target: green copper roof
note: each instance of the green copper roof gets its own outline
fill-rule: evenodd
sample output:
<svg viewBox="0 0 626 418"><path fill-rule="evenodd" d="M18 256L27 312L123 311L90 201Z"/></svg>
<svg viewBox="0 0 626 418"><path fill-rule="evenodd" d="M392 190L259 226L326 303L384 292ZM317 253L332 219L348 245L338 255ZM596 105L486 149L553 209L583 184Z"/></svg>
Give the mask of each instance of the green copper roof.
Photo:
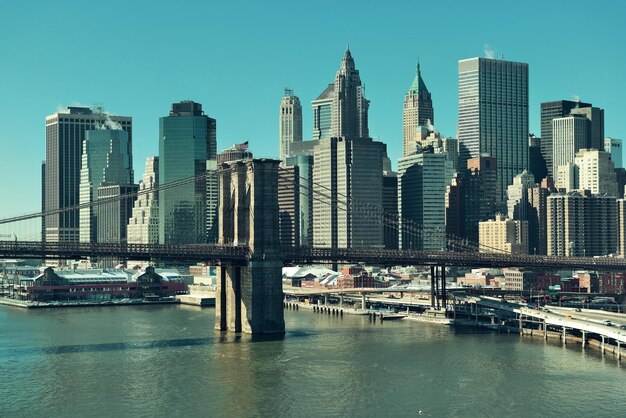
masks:
<svg viewBox="0 0 626 418"><path fill-rule="evenodd" d="M409 89L409 93L412 92L418 93L419 92L423 92L428 93L428 90L421 76L420 67L420 65L418 61L416 72L416 75L414 80Z"/></svg>

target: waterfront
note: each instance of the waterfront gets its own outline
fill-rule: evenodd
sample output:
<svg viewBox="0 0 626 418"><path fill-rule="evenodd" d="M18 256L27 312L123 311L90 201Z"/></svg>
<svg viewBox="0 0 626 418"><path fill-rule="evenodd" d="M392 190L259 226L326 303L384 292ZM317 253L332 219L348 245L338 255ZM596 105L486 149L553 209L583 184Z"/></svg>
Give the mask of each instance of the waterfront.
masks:
<svg viewBox="0 0 626 418"><path fill-rule="evenodd" d="M492 333L476 333L470 328L451 328L409 321L395 321L373 324L365 317L319 315L304 311L284 311L288 331L283 340L266 341L214 331L214 309L175 305L31 310L0 307L0 368L3 378L0 384L0 416L22 417L73 416L417 416L420 410L426 416L559 416L575 414L585 416L620 416L626 388L626 370L610 355L603 356L596 350L569 346L565 349L558 342Z"/></svg>

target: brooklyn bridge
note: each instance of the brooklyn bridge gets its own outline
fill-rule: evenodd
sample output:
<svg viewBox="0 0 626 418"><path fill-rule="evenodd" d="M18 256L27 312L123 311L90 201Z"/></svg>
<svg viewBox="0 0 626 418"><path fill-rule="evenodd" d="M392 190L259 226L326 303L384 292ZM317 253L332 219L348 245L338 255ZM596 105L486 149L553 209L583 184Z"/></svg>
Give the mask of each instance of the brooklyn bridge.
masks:
<svg viewBox="0 0 626 418"><path fill-rule="evenodd" d="M445 289L445 266L474 267L520 267L545 270L572 269L584 269L598 271L626 271L626 259L613 257L560 257L536 255L523 255L482 251L480 245L446 234L446 246L437 252L413 249L353 248L328 248L281 246L279 236L278 179L279 161L267 159L255 159L228 163L218 173L219 183L218 226L218 244L141 244L119 243L51 242L39 240L18 240L0 241L0 258L71 259L92 259L145 260L157 263L178 262L205 262L217 265L218 285L216 295L217 329L259 334L284 332L282 281L282 267L286 265L319 264L360 264L386 266L428 266L442 270L441 288ZM371 216L402 231L409 228L416 234L424 233L421 227L405 221L404 225L378 208L370 208ZM43 218L52 212L41 212L0 220L0 226ZM159 187L163 189L199 180L195 177ZM53 211L79 211L81 204ZM111 203L105 199L89 203L95 205ZM311 197L315 198L315 190L310 190ZM122 196L114 199L129 198L133 196Z"/></svg>

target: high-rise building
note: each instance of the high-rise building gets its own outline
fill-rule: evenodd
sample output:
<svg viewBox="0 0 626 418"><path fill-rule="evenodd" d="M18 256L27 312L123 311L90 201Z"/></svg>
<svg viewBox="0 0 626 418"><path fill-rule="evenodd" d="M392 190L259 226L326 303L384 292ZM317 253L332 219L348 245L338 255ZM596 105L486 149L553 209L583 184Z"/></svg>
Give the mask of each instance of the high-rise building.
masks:
<svg viewBox="0 0 626 418"><path fill-rule="evenodd" d="M132 184L110 184L104 183L96 189L96 200L105 202L99 204L94 208L96 223L96 239L98 243L123 243L127 242L127 226L129 219L132 215L132 211L138 189L138 185Z"/></svg>
<svg viewBox="0 0 626 418"><path fill-rule="evenodd" d="M578 168L578 188L584 190L588 190L593 194L604 194L618 198L618 187L616 173L609 153L595 149L581 149L576 154L575 159L575 163Z"/></svg>
<svg viewBox="0 0 626 418"><path fill-rule="evenodd" d="M497 161L497 200L501 203L506 200L506 189L514 177L528 167L528 64L501 60L482 58L473 58L459 61L459 137L461 164L465 164L469 159L485 156L494 157Z"/></svg>
<svg viewBox="0 0 626 418"><path fill-rule="evenodd" d="M86 130L83 145L79 201L82 206L98 200L98 191L100 187L124 186L119 192L130 192L134 179L128 133L120 129ZM105 213L96 207L87 206L80 209L80 242L98 242L98 226L117 231L125 238L127 219L108 217L108 219L123 222L123 225L114 224L110 225L97 220L97 212ZM110 193L106 193L109 198L114 196ZM132 199L130 203L132 208Z"/></svg>
<svg viewBox="0 0 626 418"><path fill-rule="evenodd" d="M528 208L527 189L532 187L535 185L534 176L526 171L523 172L515 176L512 184L507 187L507 210L509 219L516 220L527 221L529 215L527 210Z"/></svg>
<svg viewBox="0 0 626 418"><path fill-rule="evenodd" d="M159 244L158 211L158 192L154 189L158 187L159 157L148 157L142 179L139 184L139 193L132 210L132 215L128 222L127 233L127 242L139 244Z"/></svg>
<svg viewBox="0 0 626 418"><path fill-rule="evenodd" d="M401 228L400 240L401 248L406 249L441 250L446 248L445 233L446 229L445 218L445 202L446 186L445 171L446 153L435 153L433 147L427 147L421 151L399 159L398 164L398 209L400 214Z"/></svg>
<svg viewBox="0 0 626 418"><path fill-rule="evenodd" d="M293 94L293 90L286 88L285 93L282 99L279 112L279 133L280 155L281 161L285 162L287 157L291 155L291 144L302 141L302 109L299 98Z"/></svg>
<svg viewBox="0 0 626 418"><path fill-rule="evenodd" d="M579 173L578 166L571 162L566 164L558 166L556 172L556 181L555 185L557 190L567 192L579 189L579 181L578 177Z"/></svg>
<svg viewBox="0 0 626 418"><path fill-rule="evenodd" d="M546 162L542 153L541 145L542 143L541 138L536 137L534 134L530 134L529 137L528 151L529 153L529 172L534 175L535 183L538 183L544 178L548 175L546 164Z"/></svg>
<svg viewBox="0 0 626 418"><path fill-rule="evenodd" d="M299 246L310 247L313 243L313 225L312 221L313 203L315 196L312 182L313 164L313 155L295 155L287 158L286 167L297 167L298 175L293 182L297 182L297 189L299 196L295 196L296 190L294 187L294 201L297 200L298 204L296 208L296 212L295 219L298 224L299 236L299 240L295 245Z"/></svg>
<svg viewBox="0 0 626 418"><path fill-rule="evenodd" d="M617 249L618 227L616 198L610 196L598 195L591 195L589 191L582 193L575 191L555 193L547 197L547 254L555 256L604 256L615 253Z"/></svg>
<svg viewBox="0 0 626 418"><path fill-rule="evenodd" d="M481 221L479 224L479 251L487 253L528 254L528 221L513 220L509 219L505 216L497 214L493 220Z"/></svg>
<svg viewBox="0 0 626 418"><path fill-rule="evenodd" d="M286 247L292 247L299 246L300 242L300 224L299 220L300 206L300 184L299 167L297 166L281 167L278 174L278 191L279 231L280 245Z"/></svg>
<svg viewBox="0 0 626 418"><path fill-rule="evenodd" d="M611 155L611 160L613 161L615 168L623 168L622 161L623 154L622 153L622 140L620 139L607 137L604 141L604 151Z"/></svg>
<svg viewBox="0 0 626 418"><path fill-rule="evenodd" d="M591 107L578 107L571 110L570 115L580 115L589 120L588 129L588 143L586 144L586 148L600 150L604 150L604 110L600 108L589 106Z"/></svg>
<svg viewBox="0 0 626 418"><path fill-rule="evenodd" d="M528 204L527 215L529 234L529 254L547 255L547 197L552 193L557 192L550 177L545 177L540 184L527 189L527 198Z"/></svg>
<svg viewBox="0 0 626 418"><path fill-rule="evenodd" d="M590 107L592 104L576 101L561 100L541 103L541 146L542 154L546 164L546 168L549 176L555 179L557 168L553 163L553 119L569 116L572 109L579 107Z"/></svg>
<svg viewBox="0 0 626 418"><path fill-rule="evenodd" d="M430 126L434 125L434 113L431 95L426 86L421 76L420 65L418 62L415 78L409 89L405 95L403 113L403 156L407 156L416 152L417 132L419 126Z"/></svg>
<svg viewBox="0 0 626 418"><path fill-rule="evenodd" d="M451 184L446 187L446 198L445 202L446 208L446 215L445 219L446 227L446 234L458 237L462 237L464 233L463 225L464 215L464 205L462 189L463 181L459 175L455 175L451 181Z"/></svg>
<svg viewBox="0 0 626 418"><path fill-rule="evenodd" d="M478 243L479 235L479 222L488 220L493 218L497 212L499 207L496 196L497 190L497 163L495 158L491 157L481 157L477 158L473 158L467 161L467 169L464 177L462 190L463 194L464 219L463 226L464 228L463 237L474 243Z"/></svg>
<svg viewBox="0 0 626 418"><path fill-rule="evenodd" d="M383 197L382 204L385 220L383 227L384 245L386 249L398 249L399 245L399 238L398 223L397 221L399 217L398 206L398 180L397 173L390 171L384 171L383 176Z"/></svg>
<svg viewBox="0 0 626 418"><path fill-rule="evenodd" d="M383 220L381 215L383 159L386 154L386 145L368 138L333 138L321 139L314 149L313 186L316 192L313 204L313 242L315 247L338 248L369 247L383 247Z"/></svg>
<svg viewBox="0 0 626 418"><path fill-rule="evenodd" d="M356 68L349 47L345 53L335 77L331 110L331 136L335 137L354 138L364 138L369 137L368 120L368 114L369 102L364 95L364 88L361 82L359 72Z"/></svg>
<svg viewBox="0 0 626 418"><path fill-rule="evenodd" d="M330 83L316 99L311 102L313 111L313 126L312 139L317 140L329 138L331 137L332 113L332 106L334 94L334 83Z"/></svg>
<svg viewBox="0 0 626 418"><path fill-rule="evenodd" d="M617 217L619 232L618 253L621 257L625 257L626 253L626 199L617 199Z"/></svg>
<svg viewBox="0 0 626 418"><path fill-rule="evenodd" d="M207 204L216 205L218 202L207 202L207 178L217 178L213 176L207 176L208 161L216 161L216 121L203 113L201 104L189 100L177 103L173 103L169 116L160 118L159 141L159 183L161 187L171 182L199 176L197 180L169 189L159 190L159 240L161 244L203 243L209 240L207 228Z"/></svg>
<svg viewBox="0 0 626 418"><path fill-rule="evenodd" d="M44 211L62 210L79 204L80 194L81 165L85 132L103 128L115 128L125 130L128 134L128 155L132 153L132 117L114 116L104 112L102 107L87 108L83 107L70 107L46 117L46 127L45 198ZM51 242L78 242L80 237L80 222L79 209L48 215L45 220L46 239Z"/></svg>
<svg viewBox="0 0 626 418"><path fill-rule="evenodd" d="M552 144L553 150L552 154L553 162L553 172L557 173L559 166L574 162L576 152L581 149L587 147L589 130L589 120L582 116L571 115L559 118L553 118L552 122L553 126L552 133Z"/></svg>

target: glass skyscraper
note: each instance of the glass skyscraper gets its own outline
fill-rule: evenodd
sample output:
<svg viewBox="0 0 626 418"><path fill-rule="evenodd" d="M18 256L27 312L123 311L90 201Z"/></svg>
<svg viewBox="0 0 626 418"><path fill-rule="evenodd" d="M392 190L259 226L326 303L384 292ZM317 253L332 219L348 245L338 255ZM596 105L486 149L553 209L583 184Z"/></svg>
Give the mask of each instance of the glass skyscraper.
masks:
<svg viewBox="0 0 626 418"><path fill-rule="evenodd" d="M461 162L463 167L468 159L487 156L495 157L497 166L497 198L500 203L506 201L506 191L514 176L528 168L528 64L501 60L482 58L473 58L459 61L459 137Z"/></svg>
<svg viewBox="0 0 626 418"><path fill-rule="evenodd" d="M173 104L169 116L160 118L159 135L159 183L161 187L171 182L206 174L215 166L216 156L216 120L205 115L200 104L189 100ZM159 243L166 244L201 243L212 241L216 237L209 237L208 225L213 224L206 219L215 215L217 203L214 198L209 201L207 190L213 189L207 185L207 181L217 181L215 171L202 179L172 188L159 191Z"/></svg>

